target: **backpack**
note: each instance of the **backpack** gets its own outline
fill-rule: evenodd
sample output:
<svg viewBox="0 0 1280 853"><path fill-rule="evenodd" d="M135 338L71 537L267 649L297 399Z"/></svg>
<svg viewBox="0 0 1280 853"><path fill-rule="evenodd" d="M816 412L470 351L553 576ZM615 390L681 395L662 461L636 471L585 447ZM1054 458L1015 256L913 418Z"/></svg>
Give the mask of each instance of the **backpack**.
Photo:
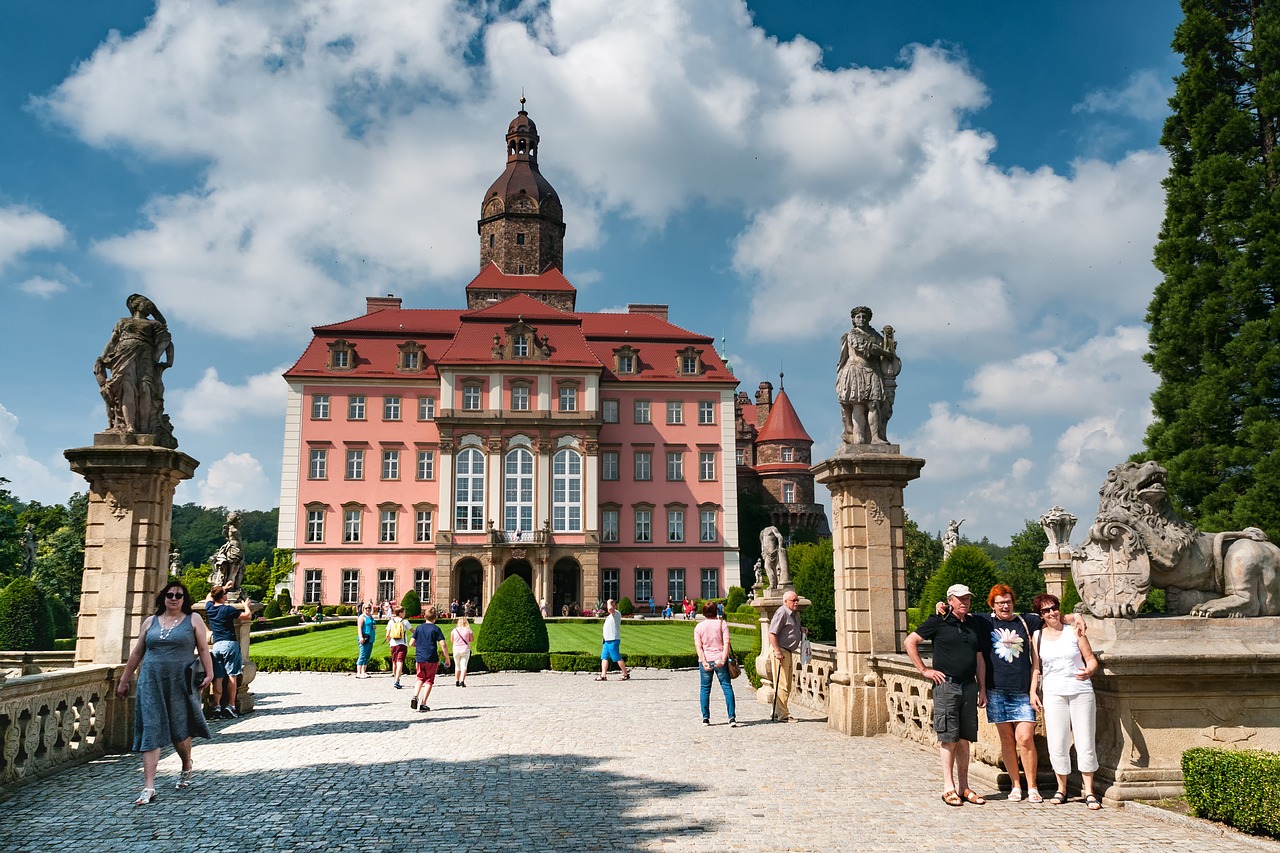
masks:
<svg viewBox="0 0 1280 853"><path fill-rule="evenodd" d="M394 619L389 623L386 634L388 638L398 640L403 639L405 635L404 622L402 619Z"/></svg>

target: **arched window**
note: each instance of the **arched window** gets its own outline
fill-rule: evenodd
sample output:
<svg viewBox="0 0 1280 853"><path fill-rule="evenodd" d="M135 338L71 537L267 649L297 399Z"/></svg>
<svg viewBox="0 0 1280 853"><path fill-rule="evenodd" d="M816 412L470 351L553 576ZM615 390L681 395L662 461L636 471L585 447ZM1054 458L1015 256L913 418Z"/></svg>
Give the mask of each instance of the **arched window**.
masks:
<svg viewBox="0 0 1280 853"><path fill-rule="evenodd" d="M582 532L582 458L576 451L565 449L555 454L553 465L553 530L557 532Z"/></svg>
<svg viewBox="0 0 1280 853"><path fill-rule="evenodd" d="M514 448L506 455L504 477L504 530L511 536L528 534L532 531L534 523L534 466L532 453L524 448Z"/></svg>
<svg viewBox="0 0 1280 853"><path fill-rule="evenodd" d="M455 527L458 532L479 532L484 530L484 455L478 449L468 448L458 454L456 464L455 505Z"/></svg>

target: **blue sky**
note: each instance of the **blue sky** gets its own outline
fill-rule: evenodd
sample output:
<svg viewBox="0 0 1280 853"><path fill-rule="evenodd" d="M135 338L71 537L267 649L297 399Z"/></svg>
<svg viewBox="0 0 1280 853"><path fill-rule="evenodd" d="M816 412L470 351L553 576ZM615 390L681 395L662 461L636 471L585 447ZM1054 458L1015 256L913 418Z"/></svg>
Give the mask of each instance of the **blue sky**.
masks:
<svg viewBox="0 0 1280 853"><path fill-rule="evenodd" d="M568 0L538 3L330 2L10 0L0 15L0 330L12 357L0 380L0 473L19 497L57 503L85 485L68 472L60 451L89 443L106 420L90 369L131 291L151 295L172 325L177 363L166 375L167 403L181 447L203 463L177 500L258 509L277 504L285 388L278 374L303 350L311 326L362 314L364 295L393 292L415 307L457 307L479 263L475 226L482 192L504 166L503 134L523 86L541 135L541 168L566 203L566 271L585 310L616 310L631 302L670 302L673 322L721 338L744 391L779 374L824 459L839 440L833 386L837 344L852 305L870 304L876 325L894 325L904 366L889 438L928 463L906 494L908 512L930 531L965 517L965 534L1001 541L1057 502L1088 519L1105 470L1141 448L1154 379L1141 360L1167 159L1157 142L1179 60L1168 47L1180 13L1173 0L1050 4L660 0L639 4Z"/></svg>

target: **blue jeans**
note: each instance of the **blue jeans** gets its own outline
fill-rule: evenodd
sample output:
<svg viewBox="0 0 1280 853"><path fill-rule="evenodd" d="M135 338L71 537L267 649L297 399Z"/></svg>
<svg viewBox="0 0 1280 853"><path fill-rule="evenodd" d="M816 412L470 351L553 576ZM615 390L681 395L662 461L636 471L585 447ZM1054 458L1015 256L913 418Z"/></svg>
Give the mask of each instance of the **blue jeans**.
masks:
<svg viewBox="0 0 1280 853"><path fill-rule="evenodd" d="M727 666L716 666L710 671L700 664L699 669L701 678L700 691L700 705L703 718L709 719L709 700L713 673L719 679L725 698L728 715L730 719L736 718L736 709L734 693Z"/></svg>

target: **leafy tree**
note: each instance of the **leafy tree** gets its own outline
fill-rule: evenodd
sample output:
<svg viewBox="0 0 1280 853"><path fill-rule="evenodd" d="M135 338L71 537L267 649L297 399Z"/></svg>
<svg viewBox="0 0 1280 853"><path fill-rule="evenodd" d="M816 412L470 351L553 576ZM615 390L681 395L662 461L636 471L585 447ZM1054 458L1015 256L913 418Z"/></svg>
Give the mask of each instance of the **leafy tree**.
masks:
<svg viewBox="0 0 1280 853"><path fill-rule="evenodd" d="M1014 590L1017 608L1029 609L1034 596L1045 591L1046 587L1043 571L1039 567L1049 538L1037 521L1026 520L1023 529L1014 535L997 572L998 581L1006 584Z"/></svg>
<svg viewBox="0 0 1280 853"><path fill-rule="evenodd" d="M746 592L742 587L736 586L731 586L728 591L725 607L726 613L733 612L746 602Z"/></svg>
<svg viewBox="0 0 1280 853"><path fill-rule="evenodd" d="M1184 57L1160 143L1170 152L1170 170L1165 180L1166 212L1153 260L1163 276L1148 308L1151 350L1146 357L1161 381L1152 398L1154 419L1147 432L1145 455L1168 467L1172 497L1190 519L1212 530L1260 526L1275 540L1280 532L1280 372L1280 156L1276 144L1280 113L1280 5L1270 0L1183 0L1184 19L1174 33L1173 48Z"/></svg>
<svg viewBox="0 0 1280 853"><path fill-rule="evenodd" d="M940 537L931 536L920 529L917 524L904 514L904 540L907 602L918 601L928 578L937 571L942 562L943 548Z"/></svg>
<svg viewBox="0 0 1280 853"><path fill-rule="evenodd" d="M997 581L995 563L979 545L961 545L954 548L950 556L927 582L920 600L919 611L923 619L934 613L936 604L946 600L946 591L952 584L961 583L967 585L973 593L972 609L976 611L990 611L986 599L989 590Z"/></svg>
<svg viewBox="0 0 1280 853"><path fill-rule="evenodd" d="M835 603L833 543L828 539L815 544L805 543L792 545L788 549L788 558L792 579L797 593L812 602L801 614L801 624L808 628L812 640L818 642L835 642L835 624L834 611Z"/></svg>
<svg viewBox="0 0 1280 853"><path fill-rule="evenodd" d="M45 595L44 599L55 639L72 638L76 633L76 620L62 599L51 595Z"/></svg>
<svg viewBox="0 0 1280 853"><path fill-rule="evenodd" d="M262 561L246 565L244 581L245 585L251 585L259 588L266 589L270 587L271 565L266 559Z"/></svg>
<svg viewBox="0 0 1280 853"><path fill-rule="evenodd" d="M402 597L401 604L404 608L406 618L415 618L422 615L422 607L420 598L415 589L411 588Z"/></svg>
<svg viewBox="0 0 1280 853"><path fill-rule="evenodd" d="M73 613L78 611L83 576L85 531L87 519L88 494L77 492L71 497L62 513L63 524L41 541L33 574L33 579L47 597L60 600Z"/></svg>
<svg viewBox="0 0 1280 853"><path fill-rule="evenodd" d="M530 587L519 575L512 575L499 585L489 603L474 642L476 652L548 653L549 641L546 625Z"/></svg>
<svg viewBox="0 0 1280 853"><path fill-rule="evenodd" d="M205 563L188 567L179 579L187 588L193 598L198 601L206 597L211 588L208 578L211 572L210 564Z"/></svg>
<svg viewBox="0 0 1280 853"><path fill-rule="evenodd" d="M24 506L5 486L10 482L7 478L0 477L0 576L16 576L21 565L22 551L22 529L18 524L17 519Z"/></svg>
<svg viewBox="0 0 1280 853"><path fill-rule="evenodd" d="M53 646L54 632L51 618L42 593L32 580L25 577L17 577L0 592L0 649L25 651L32 650L51 650Z"/></svg>

